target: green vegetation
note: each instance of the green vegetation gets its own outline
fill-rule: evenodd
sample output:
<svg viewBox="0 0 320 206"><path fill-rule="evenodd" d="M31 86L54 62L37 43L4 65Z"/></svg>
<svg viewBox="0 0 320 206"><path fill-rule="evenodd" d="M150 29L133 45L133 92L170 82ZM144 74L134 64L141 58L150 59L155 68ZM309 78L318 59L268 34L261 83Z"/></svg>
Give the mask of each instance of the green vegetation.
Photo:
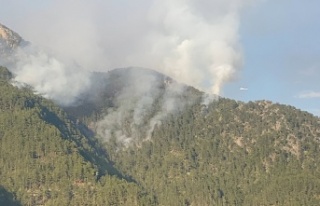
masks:
<svg viewBox="0 0 320 206"><path fill-rule="evenodd" d="M298 110L292 107L276 104L266 101L243 103L221 98L220 100L210 104L207 108L198 103L188 108L176 116L172 116L155 129L154 134L151 141L144 142L138 146L134 146L122 152L114 152L112 142L108 143L108 150L112 159L121 170L134 178L157 197L158 202L162 205L317 205L320 200L320 178L319 161L320 120L309 114Z"/></svg>
<svg viewBox="0 0 320 206"><path fill-rule="evenodd" d="M137 142L128 147L123 147L114 139L102 143L94 137L94 132L86 126L101 119L104 111L113 106L113 100L116 96L119 85L110 85L119 83L116 79L108 85L109 90L94 101L63 110L50 101L36 95L28 88L18 88L10 85L11 73L6 69L0 66L0 205L174 205L318 205L320 201L320 160L318 156L320 148L320 119L312 115L289 106L263 101L244 103L222 98L206 106L201 104L200 93L194 89L189 89L181 99L192 98L195 102L174 114L170 114L155 127L150 140ZM160 98L155 103L155 111ZM128 125L122 125L124 130Z"/></svg>
<svg viewBox="0 0 320 206"><path fill-rule="evenodd" d="M151 205L149 196L135 183L123 179L121 173L116 170L108 160L105 151L100 148L95 140L81 134L80 125L72 122L62 110L49 101L33 94L28 88L19 89L8 83L8 71L1 67L0 94L0 166L0 202L27 205L144 205Z"/></svg>

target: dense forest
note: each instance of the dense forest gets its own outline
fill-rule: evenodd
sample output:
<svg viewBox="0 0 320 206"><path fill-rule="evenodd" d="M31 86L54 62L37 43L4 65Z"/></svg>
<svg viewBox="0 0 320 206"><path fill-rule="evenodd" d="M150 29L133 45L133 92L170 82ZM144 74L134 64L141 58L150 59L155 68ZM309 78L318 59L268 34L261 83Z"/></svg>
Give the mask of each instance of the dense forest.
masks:
<svg viewBox="0 0 320 206"><path fill-rule="evenodd" d="M198 104L194 105L178 115L171 117L155 130L151 141L144 142L140 145L131 147L121 152L114 151L112 142L108 142L107 146L111 159L116 162L117 167L133 177L156 196L158 201L162 205L318 205L320 190L319 151L320 129L319 120L308 113L302 112L290 107L271 103L267 101L253 102L246 104L226 99L222 99L209 105L205 110Z"/></svg>
<svg viewBox="0 0 320 206"><path fill-rule="evenodd" d="M19 88L12 86L9 82L11 74L7 69L0 67L0 143L1 147L0 152L0 205L151 205L153 200L137 183L124 177L113 165L108 159L107 153L99 145L97 141L85 133L85 126L76 123L69 119L66 113L52 102L34 94L30 88Z"/></svg>
<svg viewBox="0 0 320 206"><path fill-rule="evenodd" d="M140 130L134 134L138 137L129 144L122 144L115 133L107 140L98 133L96 125L104 115L118 107L117 91L133 85L119 85L120 80L129 72L118 70L100 78L110 78L114 80L105 85L100 80L98 85L105 88L89 102L84 99L80 104L73 107L59 107L55 103L36 94L27 86L13 86L12 74L5 68L0 67L0 205L200 205L318 205L320 198L320 161L318 157L320 142L320 119L308 113L286 105L277 104L267 101L250 102L246 103L223 98L219 98L208 104L203 104L202 93L195 89L189 87L176 99L191 102L173 112L169 112L154 127L150 137L145 140L146 128L143 124L134 126ZM158 75L159 82L157 95L143 122L148 123L161 108L168 82L174 81ZM119 123L124 134L132 135L132 128L128 122L133 121L133 114L129 113L124 121Z"/></svg>

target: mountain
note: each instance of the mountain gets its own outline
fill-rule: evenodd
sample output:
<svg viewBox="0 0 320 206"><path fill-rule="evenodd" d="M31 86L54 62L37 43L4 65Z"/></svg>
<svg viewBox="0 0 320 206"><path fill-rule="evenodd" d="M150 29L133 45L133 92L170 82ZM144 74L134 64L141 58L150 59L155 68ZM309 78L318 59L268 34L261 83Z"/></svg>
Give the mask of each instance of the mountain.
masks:
<svg viewBox="0 0 320 206"><path fill-rule="evenodd" d="M287 105L276 104L266 100L246 103L220 97L208 104L203 102L203 93L186 85L177 98L176 104L187 101L191 102L180 107L172 113L166 113L165 117L154 128L148 141L143 140L145 133L141 132L134 137L133 129L141 130L149 128L132 127L135 110L140 107L131 98L132 96L141 99L149 89L143 91L142 96L130 90L130 95L122 100L135 105L125 110L120 109L123 102L116 104L127 90L134 87L141 82L151 79L149 75L155 76L158 81L151 80L157 86L151 89L152 97L159 101L152 106L153 109L162 112L163 101L167 98L165 94L176 82L170 80L171 84L166 84L162 75L152 71L134 68L126 68L109 72L105 77L108 84L97 96L107 99L109 103L103 103L94 119L86 123L102 122L110 116L112 121L119 121L119 116L110 115L107 110L111 108L129 113L118 123L116 128L120 128L122 134L118 136L116 130L104 144L107 149L110 159L115 163L115 167L138 182L152 194L155 194L157 202L161 205L316 205L319 200L320 188L318 160L320 135L320 119L308 113ZM133 144L123 148L122 143L124 135L132 139ZM144 124L148 125L157 112L151 111ZM99 134L98 127L92 127L94 133ZM83 109L74 109L75 114ZM114 126L108 125L113 130ZM143 78L145 72L148 74Z"/></svg>
<svg viewBox="0 0 320 206"><path fill-rule="evenodd" d="M138 146L133 146L122 152L115 152L113 142L108 143L107 147L111 158L122 171L130 175L147 188L157 194L158 201L163 205L317 205L319 201L320 188L319 173L319 160L320 122L318 118L289 106L274 104L268 101L244 103L222 98L210 104L204 110L200 103L187 108L176 116L171 116L154 130L151 141L147 141Z"/></svg>
<svg viewBox="0 0 320 206"><path fill-rule="evenodd" d="M177 82L165 75L149 69L139 68L118 68L105 73L94 73L91 77L93 82L90 90L78 100L77 104L64 107L65 111L72 117L77 120L82 122L87 125L97 134L101 136L111 136L104 134L107 129L111 133L121 133L121 135L139 141L148 135L148 131L151 131L156 122L160 121L168 115L183 110L186 105L191 104L202 97L203 93L191 87Z"/></svg>
<svg viewBox="0 0 320 206"><path fill-rule="evenodd" d="M11 51L15 49L16 48L21 45L21 44L24 40L16 33L5 26L1 24L0 25L0 46L2 54L5 52L3 51Z"/></svg>
<svg viewBox="0 0 320 206"><path fill-rule="evenodd" d="M0 66L0 114L0 140L1 144L0 155L0 183L1 191L7 191L0 195L0 201L5 203L12 202L23 205L83 205L87 204L104 205L142 205L149 201L148 196L132 179L125 178L123 174L113 167L113 163L109 160L106 152L95 139L85 134L88 129L83 125L72 121L64 111L52 102L34 94L30 88L18 88L10 85L10 71Z"/></svg>
<svg viewBox="0 0 320 206"><path fill-rule="evenodd" d="M0 66L0 204L9 205L193 205L318 205L320 198L320 161L318 157L320 148L320 119L308 113L287 105L278 104L265 100L247 103L220 97L207 95L196 89L178 82L156 71L140 68L119 68L106 73L98 72L91 74L93 84L88 92L79 97L76 104L62 107L52 101L35 94L30 86L18 86L13 80L14 75L7 69Z"/></svg>
<svg viewBox="0 0 320 206"><path fill-rule="evenodd" d="M29 43L24 40L23 40L21 36L15 32L11 30L5 26L1 24L0 25L0 62L6 62L10 60L8 59L11 59L14 53L17 48L22 47L28 44Z"/></svg>
<svg viewBox="0 0 320 206"><path fill-rule="evenodd" d="M121 95L125 91L129 90L133 85L137 88L132 95L131 101L134 97L132 96L137 96L141 97L143 95L142 93L148 90L158 96L154 98L159 98L164 90L168 85L168 84L175 83L172 79L162 74L152 70L148 69L130 67L132 68L120 68L112 70L106 73L102 72L94 72L91 76L91 82L93 82L88 92L78 99L78 103L74 105L66 106L65 109L76 118L83 120L83 118L90 116L102 116L101 114L106 108L119 106L117 102L117 97ZM150 88L141 88L146 86ZM141 87L139 92L139 87Z"/></svg>
<svg viewBox="0 0 320 206"><path fill-rule="evenodd" d="M108 83L101 91L95 90L98 97L107 101L103 103L90 105L97 112L94 119L91 113L81 113L89 106L85 104L76 106L69 114L76 116L89 125L98 124L90 128L101 140L105 139L99 132L99 124L106 122L104 119L121 122L116 125L107 125L103 129L114 131L104 144L107 149L110 160L115 163L115 167L141 184L150 194L154 194L158 204L163 205L316 205L319 201L320 188L318 158L320 142L320 119L308 113L287 105L276 104L266 100L246 103L220 97L208 104L203 101L203 93L193 88L185 86L181 93L175 97L175 103L190 101L172 113L166 113L159 123L154 126L150 137L146 142L144 138L149 127L133 127L135 110L140 108L131 97L143 98L146 91L158 95L151 95L155 100L152 105L153 110L148 111L149 117L145 120L143 125L149 125L157 111L164 112L161 108L166 97L165 93L177 82L170 79L170 83L166 82L165 76L149 70L134 68L126 68L112 71L105 75L99 74ZM122 99L128 88L132 88L136 85L151 78L149 74L159 81L151 80L156 86L149 90L143 90L143 94L137 94L130 89L129 95ZM120 99L134 105L122 111ZM115 116L109 112L110 108L121 111ZM127 136L132 144L127 144L122 136ZM127 116L120 116L123 111L128 112ZM116 135L120 129L121 135ZM134 130L141 131L134 134Z"/></svg>

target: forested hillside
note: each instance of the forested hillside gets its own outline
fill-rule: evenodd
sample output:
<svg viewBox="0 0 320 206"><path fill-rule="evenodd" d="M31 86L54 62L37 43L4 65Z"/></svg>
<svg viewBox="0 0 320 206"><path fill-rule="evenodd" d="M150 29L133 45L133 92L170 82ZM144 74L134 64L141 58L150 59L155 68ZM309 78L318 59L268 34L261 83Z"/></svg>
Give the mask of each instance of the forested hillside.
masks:
<svg viewBox="0 0 320 206"><path fill-rule="evenodd" d="M65 112L51 102L34 94L29 88L18 88L13 86L8 82L12 75L7 69L0 67L0 165L0 205L151 205L152 199L135 183L131 180L125 180L120 172L115 169L109 161L105 151L98 145L97 141L89 136L84 136L86 127L70 120Z"/></svg>
<svg viewBox="0 0 320 206"><path fill-rule="evenodd" d="M207 107L199 103L187 108L182 112L169 118L156 128L150 141L144 142L140 145L134 146L120 152L114 151L115 145L111 142L106 143L111 158L122 171L131 175L146 188L156 194L158 201L161 205L318 205L320 198L320 174L319 163L320 119L292 107L264 101L243 103L221 98Z"/></svg>
<svg viewBox="0 0 320 206"><path fill-rule="evenodd" d="M320 119L310 114L290 106L261 101L245 103L223 98L217 99L208 104L203 101L203 93L190 87L184 88L183 92L173 98L166 91L174 81L152 72L148 76L157 75L157 87L152 90L157 92L142 118L141 122L136 122L133 107L126 107L124 119L117 124L117 130L107 139L96 130L105 117L124 107L119 102L124 93L125 88L133 88L132 81L122 81L129 70L118 70L105 75L99 74L101 81L97 81L97 87L103 88L80 101L75 107L60 108L51 101L34 94L31 88L13 86L11 73L1 66L0 73L0 189L0 205L184 205L317 205L320 201L320 161L318 157L320 142ZM168 96L176 104L183 101L188 102L159 118L148 138L144 137L154 116L164 111L162 106ZM138 136L129 144L121 144L117 131L123 131L124 135ZM123 99L132 104L138 102L141 94L150 94L141 89L141 93L134 93L130 99ZM138 133L133 133L131 129L139 129ZM105 83L105 77L113 80Z"/></svg>
<svg viewBox="0 0 320 206"><path fill-rule="evenodd" d="M245 103L223 98L218 99L206 105L203 100L203 93L191 88L185 89L177 97L177 104L191 100L192 104L186 104L172 113L166 113L166 117L160 120L156 125L149 140L145 141L143 132L132 134L132 127L135 107L125 110L126 114L117 126L121 130L122 134L130 136L136 135L129 147L122 143L123 137L114 132L108 140L100 136L108 152L109 156L119 170L136 180L154 196L160 205L317 205L320 200L320 174L318 157L320 141L320 119L308 113L286 105L276 104L269 101L261 101ZM133 82L128 81L129 71L140 73L144 70L134 69L118 69L109 73L106 78L108 84L95 101L100 102L107 99L109 104L95 104L100 106L94 106L97 115L77 113L77 108L70 109L88 125L92 125L109 115L110 108L118 108L117 100L125 87L130 88L134 86ZM156 84L158 88L153 106L149 116L160 111L166 89L170 89L162 77ZM137 105L128 97L125 101ZM139 126L139 131L149 128ZM153 118L149 117L145 124ZM121 85L124 81L127 85Z"/></svg>

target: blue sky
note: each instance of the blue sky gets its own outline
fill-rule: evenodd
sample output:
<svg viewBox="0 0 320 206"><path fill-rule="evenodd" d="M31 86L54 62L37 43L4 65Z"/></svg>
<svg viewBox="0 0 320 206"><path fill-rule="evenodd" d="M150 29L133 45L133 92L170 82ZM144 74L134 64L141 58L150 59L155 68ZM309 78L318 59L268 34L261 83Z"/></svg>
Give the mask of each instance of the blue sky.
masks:
<svg viewBox="0 0 320 206"><path fill-rule="evenodd" d="M292 105L320 116L320 14L319 10L320 6L320 1L313 0L307 1L283 1L266 1L245 11L242 17L240 33L241 37L241 43L244 51L245 61L239 80L228 85L224 94L228 97L246 101L266 99L275 102ZM238 91L241 86L249 89L246 91Z"/></svg>
<svg viewBox="0 0 320 206"><path fill-rule="evenodd" d="M262 100L263 99L294 106L320 116L320 11L320 0L303 1L299 0L260 0L251 6L245 8L241 15L240 28L240 41L244 57L244 63L237 80L227 84L224 89L223 95L229 98L246 101ZM29 40L35 35L25 28L41 29L42 18L33 14L50 12L50 4L56 1L43 1L37 0L32 2L13 0L0 0L0 22L15 30ZM110 8L108 19L117 14L119 19L124 15L119 12L126 6L126 14L131 10L135 10L136 19L143 19L144 13L139 14L139 8L146 7L149 1L140 0L141 5L130 3L126 0L122 0L114 3L118 10L114 14ZM80 29L84 26L90 29L90 18L92 14L87 13L87 9L85 4L78 6L84 17L84 24L76 25L76 29ZM113 25L112 29L119 29L122 33L135 30L134 26L143 27L143 24L130 25L126 23L130 19L118 21L122 25L130 29L124 29ZM95 37L95 33L89 33L82 37L78 37L79 42L86 37L90 36ZM51 13L59 13L61 7L57 6ZM72 1L59 1L68 2L69 9L74 7ZM145 30L141 29L134 35L139 36ZM91 53L99 55L100 50L96 49ZM125 48L112 53L122 53ZM66 37L73 39L73 33ZM73 13L72 15L77 18L79 14ZM70 50L70 54L78 54ZM240 88L247 88L247 90L240 90ZM52 21L50 14L48 19ZM34 25L39 23L38 28ZM133 53L136 48L132 47ZM68 9L64 14L68 14ZM118 45L113 49L118 49ZM49 30L44 32L53 32ZM124 35L123 38L129 37Z"/></svg>

